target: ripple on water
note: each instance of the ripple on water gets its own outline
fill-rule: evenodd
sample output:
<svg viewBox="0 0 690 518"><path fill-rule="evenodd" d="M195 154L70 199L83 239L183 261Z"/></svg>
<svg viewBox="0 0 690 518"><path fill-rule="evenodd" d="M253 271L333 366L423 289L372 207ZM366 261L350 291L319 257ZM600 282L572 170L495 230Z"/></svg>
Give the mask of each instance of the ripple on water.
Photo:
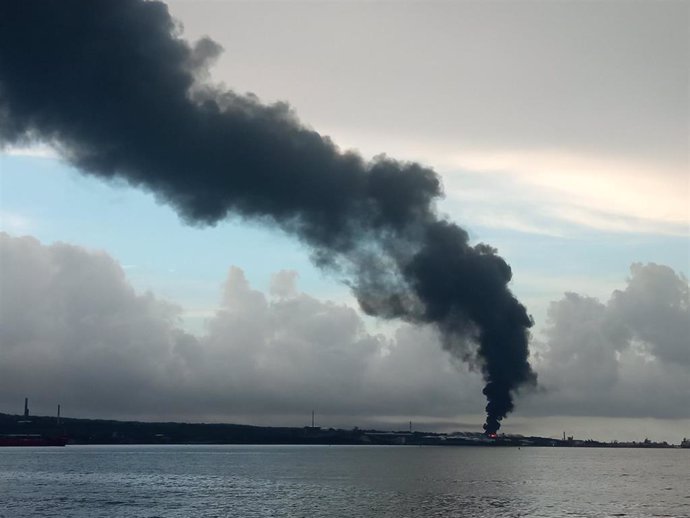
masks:
<svg viewBox="0 0 690 518"><path fill-rule="evenodd" d="M86 517L171 518L194 516L259 518L340 517L413 518L417 517L472 518L529 516L535 518L628 516L635 518L654 516L690 517L688 455L669 456L664 450L634 452L617 450L529 449L516 458L509 449L464 448L288 447L227 447L107 448L66 448L63 454L4 455L0 450L0 518Z"/></svg>

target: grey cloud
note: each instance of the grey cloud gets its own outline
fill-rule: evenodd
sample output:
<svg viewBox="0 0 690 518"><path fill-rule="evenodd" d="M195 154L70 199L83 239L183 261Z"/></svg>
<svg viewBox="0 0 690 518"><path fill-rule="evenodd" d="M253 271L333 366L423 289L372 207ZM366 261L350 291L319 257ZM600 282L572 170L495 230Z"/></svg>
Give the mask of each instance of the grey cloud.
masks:
<svg viewBox="0 0 690 518"><path fill-rule="evenodd" d="M477 395L482 385L480 375L461 377L438 345L438 336L431 330L402 326L393 340L367 332L359 312L345 305L315 299L296 290L294 272L279 272L273 279L285 288L269 296L250 287L241 269L230 268L217 314L209 320L205 336L191 336L178 328L179 308L148 294L139 295L131 288L120 266L106 254L64 244L44 246L32 238L15 238L0 233L0 280L2 288L0 311L0 405L7 412L29 395L37 409L60 401L69 415L199 420L214 419L286 424L316 408L322 419L340 419L339 424L353 425L390 416L446 417L449 409L469 409L480 414L483 406Z"/></svg>
<svg viewBox="0 0 690 518"><path fill-rule="evenodd" d="M552 303L549 310L549 327L536 362L544 390L527 396L526 413L572 415L676 417L690 417L690 408L686 402L690 391L690 320L687 279L665 265L635 263L631 267L631 275L624 290L615 290L607 303L573 293L566 294L563 299Z"/></svg>
<svg viewBox="0 0 690 518"><path fill-rule="evenodd" d="M402 326L392 339L368 333L359 313L348 306L315 299L297 290L292 272L280 272L277 277L289 277L292 293L280 292L270 296L251 288L241 270L233 266L228 275L223 306L208 323L208 333L199 340L204 349L204 363L200 368L222 391L216 395L227 411L240 415L302 415L316 407L321 415L350 416L349 421L403 415L446 416L449 408L463 408L481 412L482 406L475 396L481 385L479 375L464 379L458 375L459 368L448 361L450 356L438 348L439 337L431 330Z"/></svg>
<svg viewBox="0 0 690 518"><path fill-rule="evenodd" d="M2 293L0 308L0 375L4 406L21 395L58 399L84 409L108 408L113 412L123 412L132 405L152 406L155 394L178 369L176 351L192 339L174 325L180 311L174 305L158 300L152 294L137 295L126 280L122 269L105 253L88 253L78 248L63 244L44 247L32 238L12 238L2 233L0 241L0 268Z"/></svg>
<svg viewBox="0 0 690 518"><path fill-rule="evenodd" d="M481 415L483 403L477 395L483 383L480 375L437 346L442 339L432 327L401 326L389 337L368 332L359 312L345 305L316 299L298 290L294 271L276 273L272 294L252 289L240 268L230 268L217 313L208 320L205 335L195 337L179 329L179 308L150 294L137 294L129 284L121 267L109 255L64 244L45 246L31 238L14 238L2 233L0 243L0 411L19 410L24 396L31 396L35 410L52 411L58 401L69 415L194 420L216 420L271 424L302 424L314 408L321 424L343 426L406 421L449 424L460 415ZM547 329L534 362L545 390L522 394L521 418L555 415L578 416L688 418L689 368L684 359L690 346L687 330L688 315L687 280L664 265L633 265L628 283L606 303L573 292L551 305Z"/></svg>
<svg viewBox="0 0 690 518"><path fill-rule="evenodd" d="M546 333L548 343L551 347L545 356L551 369L558 371L559 384L567 391L589 388L595 386L599 389L615 386L618 376L615 352L622 349L626 344L627 336L622 336L607 327L606 307L597 300L568 292L561 301L551 304L548 315L551 324Z"/></svg>
<svg viewBox="0 0 690 518"><path fill-rule="evenodd" d="M296 284L298 277L298 272L291 270L282 270L271 277L270 294L282 297L287 297L294 296L297 292Z"/></svg>
<svg viewBox="0 0 690 518"><path fill-rule="evenodd" d="M631 277L625 290L615 292L609 305L614 318L627 327L633 336L648 348L650 353L662 361L670 363L677 363L690 369L690 299L687 279L665 266L653 264L634 264L631 268Z"/></svg>

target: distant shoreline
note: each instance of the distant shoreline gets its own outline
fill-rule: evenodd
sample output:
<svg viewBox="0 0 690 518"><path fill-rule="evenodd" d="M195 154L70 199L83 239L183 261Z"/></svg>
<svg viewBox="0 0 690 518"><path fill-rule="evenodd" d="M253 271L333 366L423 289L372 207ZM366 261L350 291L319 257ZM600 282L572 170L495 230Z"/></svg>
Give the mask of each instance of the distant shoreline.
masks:
<svg viewBox="0 0 690 518"><path fill-rule="evenodd" d="M23 416L0 413L0 435L37 434L47 438L64 437L70 445L151 445L162 444L193 445L269 445L404 445L429 446L521 447L577 447L600 448L681 448L681 446L662 442L654 442L647 439L637 442L603 442L569 437L564 440L534 436L504 435L491 439L478 432L456 432L451 434L415 431L385 431L354 428L350 430L314 427L273 427L231 424L125 421L94 419L58 418L45 416Z"/></svg>

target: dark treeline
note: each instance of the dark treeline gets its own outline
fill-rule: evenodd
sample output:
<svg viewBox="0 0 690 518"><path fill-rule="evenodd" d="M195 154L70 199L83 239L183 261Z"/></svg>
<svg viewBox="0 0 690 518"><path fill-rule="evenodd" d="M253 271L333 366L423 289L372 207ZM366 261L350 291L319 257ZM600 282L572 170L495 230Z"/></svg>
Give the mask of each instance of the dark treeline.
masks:
<svg viewBox="0 0 690 518"><path fill-rule="evenodd" d="M570 437L565 440L534 436L502 435L493 440L481 433L461 432L450 434L415 431L383 431L354 428L350 429L340 429L313 427L275 427L229 424L125 421L65 418L58 422L55 417L35 416L28 418L16 415L0 414L0 436L20 434L36 434L46 437L64 436L70 444L219 444L259 444L388 445L468 446L499 446L588 447L667 448L676 447L665 442L654 442L647 439L637 442L603 442L591 440L578 440Z"/></svg>

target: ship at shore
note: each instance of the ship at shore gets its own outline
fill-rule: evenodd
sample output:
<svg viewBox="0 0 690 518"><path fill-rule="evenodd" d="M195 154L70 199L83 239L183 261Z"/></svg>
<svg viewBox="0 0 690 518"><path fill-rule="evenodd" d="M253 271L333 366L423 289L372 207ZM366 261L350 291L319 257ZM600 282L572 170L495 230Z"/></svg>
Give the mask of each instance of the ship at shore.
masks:
<svg viewBox="0 0 690 518"><path fill-rule="evenodd" d="M47 437L40 434L5 434L0 436L0 447L44 447L48 446L59 447L65 446L68 442L66 437L59 436Z"/></svg>
<svg viewBox="0 0 690 518"><path fill-rule="evenodd" d="M10 421L3 419L0 423L0 447L63 447L68 443L68 439L62 431L60 420L60 405L58 405L58 410L57 419L30 416L28 402L28 398L24 399L24 412L22 416L15 416L18 418Z"/></svg>

